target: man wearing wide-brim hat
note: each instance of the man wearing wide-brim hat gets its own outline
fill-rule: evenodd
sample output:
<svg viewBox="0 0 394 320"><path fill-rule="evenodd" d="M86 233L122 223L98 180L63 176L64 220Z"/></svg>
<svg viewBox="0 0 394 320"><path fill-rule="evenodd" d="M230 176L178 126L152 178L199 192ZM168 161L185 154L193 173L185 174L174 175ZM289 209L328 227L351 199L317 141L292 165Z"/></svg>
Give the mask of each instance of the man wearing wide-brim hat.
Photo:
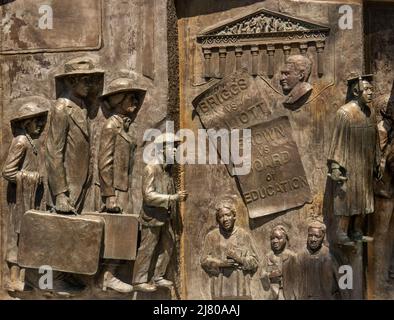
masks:
<svg viewBox="0 0 394 320"><path fill-rule="evenodd" d="M17 257L18 253L18 241L21 223L22 218L25 212L31 209L39 209L42 202L44 191L42 182L43 178L42 173L40 173L40 164L38 140L42 132L45 125L48 111L47 106L32 98L29 102L23 104L19 110L14 114L10 120L13 131L15 135L9 148L8 155L3 168L2 175L11 185L15 189L15 205L10 208L10 216L7 241L7 260L10 265L10 278L6 288L11 291L23 291L24 287L24 271L18 265Z"/></svg>
<svg viewBox="0 0 394 320"><path fill-rule="evenodd" d="M103 125L101 133L98 157L98 165L101 194L104 202L103 211L110 213L117 214L125 213L132 214L131 176L134 159L134 152L136 147L135 138L135 134L130 126L132 125L141 106L146 91L136 86L131 79L125 78L119 78L110 82L105 89L103 94L100 98L112 114ZM126 293L132 291L132 286L125 283L116 278L114 274L117 266L117 261L111 261L104 273L103 284L103 290L109 288L116 291Z"/></svg>
<svg viewBox="0 0 394 320"><path fill-rule="evenodd" d="M57 213L66 214L70 214L80 213L82 210L87 189L91 179L90 156L90 132L88 124L88 111L84 100L88 96L92 81L93 76L103 75L103 71L96 69L92 60L88 57L83 57L70 60L65 65L65 71L55 77L64 81L66 89L64 93L57 100L51 114L51 119L49 125L46 153L46 163L48 174L48 182L50 191L52 195Z"/></svg>
<svg viewBox="0 0 394 320"><path fill-rule="evenodd" d="M101 194L105 203L105 211L115 213L125 212L131 214L133 209L130 206L129 196L130 178L133 160L133 152L136 147L133 134L129 130L130 126L133 122L141 106L143 98L145 94L145 90L135 87L131 80L126 78L119 78L110 83L100 98L106 103L112 113L103 126L101 134L98 161Z"/></svg>
<svg viewBox="0 0 394 320"><path fill-rule="evenodd" d="M165 279L166 274L174 246L174 233L172 227L172 221L176 218L177 210L176 202L185 201L188 195L186 191L180 191L176 192L175 187L173 165L175 161L176 146L180 141L179 137L170 132L166 132L156 137L154 142L156 149L156 157L152 163L147 163L144 169L142 179L142 189L143 203L140 215L141 231L141 241L134 266L133 275L134 290L145 292L152 292L156 291L158 286L165 287L170 287L173 285L172 281ZM156 260L152 279L149 279L149 272L151 265ZM157 260L153 259L156 250L158 254Z"/></svg>

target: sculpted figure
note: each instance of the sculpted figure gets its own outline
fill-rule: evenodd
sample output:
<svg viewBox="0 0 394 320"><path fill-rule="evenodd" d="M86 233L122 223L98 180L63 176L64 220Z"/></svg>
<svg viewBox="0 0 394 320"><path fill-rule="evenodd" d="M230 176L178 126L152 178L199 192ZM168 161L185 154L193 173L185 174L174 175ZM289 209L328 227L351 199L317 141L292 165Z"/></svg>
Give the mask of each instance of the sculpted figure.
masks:
<svg viewBox="0 0 394 320"><path fill-rule="evenodd" d="M120 213L124 211L129 214L132 214L130 188L132 168L134 157L134 152L136 145L134 141L135 138L129 128L134 121L141 106L145 91L134 87L130 79L123 78L119 78L110 83L107 90L101 97L107 104L112 111L112 114L104 124L101 134L98 160L101 194L105 202L105 206L104 210L111 213Z"/></svg>
<svg viewBox="0 0 394 320"><path fill-rule="evenodd" d="M130 126L134 121L141 106L145 91L134 87L131 80L126 78L119 78L112 81L106 89L101 98L108 108L112 111L112 115L105 121L101 133L98 160L98 165L100 182L101 194L105 204L103 210L109 213L119 214L124 212L128 214L132 214L132 201L130 192L132 168L134 160L134 153L136 146L134 133L130 131ZM119 280L115 275L119 261L115 260L111 260L106 263L103 277L102 288L104 290L111 289L123 293L127 293L133 290L132 286Z"/></svg>
<svg viewBox="0 0 394 320"><path fill-rule="evenodd" d="M28 102L22 106L11 120L11 125L15 134L10 147L2 172L3 177L14 187L16 194L15 203L11 208L7 244L7 256L6 258L10 265L10 280L6 288L11 291L23 291L24 287L24 269L19 268L17 259L18 253L18 242L22 218L25 212L31 209L39 209L43 194L43 185L42 176L40 173L40 161L38 152L39 148L37 144L37 140L41 134L45 125L48 111L42 106L35 102Z"/></svg>
<svg viewBox="0 0 394 320"><path fill-rule="evenodd" d="M373 180L378 164L378 141L375 112L369 105L372 100L373 88L371 84L372 76L362 76L348 80L348 84L351 94L351 101L339 108L336 114L334 131L332 139L328 158L329 174L333 183L333 214L338 217L337 242L340 244L351 245L352 241L373 241L370 237L364 236L363 226L365 216L374 212Z"/></svg>
<svg viewBox="0 0 394 320"><path fill-rule="evenodd" d="M269 290L270 292L271 299L276 300L291 300L295 299L295 291L294 287L295 281L295 272L296 264L295 253L287 248L289 240L288 235L286 230L281 224L272 229L270 237L271 247L272 251L265 256L263 268L262 279L263 288L267 291Z"/></svg>
<svg viewBox="0 0 394 320"><path fill-rule="evenodd" d="M307 101L311 94L313 88L311 84L307 82L309 78L311 71L312 63L308 57L301 55L292 55L287 58L284 68L281 71L280 83L282 87L283 92L286 96L284 102L283 100L283 105L287 108L291 110L295 110L299 108Z"/></svg>
<svg viewBox="0 0 394 320"><path fill-rule="evenodd" d="M306 248L297 254L297 271L298 275L296 278L298 283L297 294L297 299L308 300L332 300L339 297L339 293L337 272L338 268L336 263L329 251L329 248L323 244L326 232L326 225L316 221L309 224Z"/></svg>
<svg viewBox="0 0 394 320"><path fill-rule="evenodd" d="M158 286L168 287L172 286L172 282L164 278L173 251L174 243L174 234L171 223L177 213L176 202L185 201L188 194L184 191L175 192L173 166L176 149L176 144L180 140L173 134L169 133L165 133L155 138L154 142L159 155L158 164L147 164L144 169L142 180L142 189L143 203L140 218L140 222L142 226L141 233L141 241L134 267L133 282L135 291L151 292L156 291ZM148 274L156 248L159 253L153 274L152 283L148 283Z"/></svg>
<svg viewBox="0 0 394 320"><path fill-rule="evenodd" d="M56 77L63 79L67 89L57 101L52 111L49 126L46 149L46 163L48 174L48 181L50 190L55 202L56 212L64 214L71 214L80 213L82 209L87 189L91 180L90 155L90 136L87 113L88 111L84 100L88 95L91 83L91 76L104 73L95 69L92 61L88 58L75 58L65 64L65 72Z"/></svg>
<svg viewBox="0 0 394 320"><path fill-rule="evenodd" d="M374 255L382 258L375 262L379 276L384 281L394 278L393 267L394 233L394 180L393 182L394 173L394 106L390 103L385 112L382 112L383 118L377 125L379 137L381 155L380 168L380 172L382 172L382 180L375 180L375 209L376 213L373 220L374 232Z"/></svg>
<svg viewBox="0 0 394 320"><path fill-rule="evenodd" d="M259 262L258 258L251 235L241 228L235 226L236 214L236 208L231 200L223 200L216 206L216 217L219 227L211 231L206 235L201 258L201 266L210 277L210 290L212 299L252 299L250 288L250 283L251 277L257 270Z"/></svg>

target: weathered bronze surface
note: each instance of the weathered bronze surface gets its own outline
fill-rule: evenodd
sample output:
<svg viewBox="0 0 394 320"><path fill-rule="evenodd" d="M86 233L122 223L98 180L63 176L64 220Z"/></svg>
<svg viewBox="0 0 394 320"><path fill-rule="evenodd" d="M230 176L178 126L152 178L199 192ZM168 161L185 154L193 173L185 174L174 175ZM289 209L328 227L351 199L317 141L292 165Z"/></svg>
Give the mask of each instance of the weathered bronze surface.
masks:
<svg viewBox="0 0 394 320"><path fill-rule="evenodd" d="M81 215L88 217L92 216L104 219L104 250L101 257L105 259L135 260L137 248L138 224L138 215L120 214L114 214L91 212L86 212Z"/></svg>
<svg viewBox="0 0 394 320"><path fill-rule="evenodd" d="M92 275L96 273L98 269L99 256L104 230L104 223L103 219L95 216L71 217L36 211L27 211L23 217L21 227L19 243L18 262L22 267L39 268L44 265L52 266L52 270L72 273Z"/></svg>
<svg viewBox="0 0 394 320"><path fill-rule="evenodd" d="M0 298L45 299L51 297L86 299L363 299L394 299L394 138L393 30L394 5L389 2L310 0L225 0L66 1L55 0L44 3L30 0L0 1L1 28L0 33L0 228ZM235 141L243 152L250 141L250 171L239 175L236 150L217 133L248 129L251 141L244 130ZM38 270L45 265L53 269L54 288L43 288ZM202 163L172 163L177 150L198 156ZM221 160L210 164L210 156L200 157L206 145ZM343 278L351 267L352 287ZM201 133L208 133L209 141L200 141ZM194 150L188 143L194 138ZM147 160L153 154L154 163Z"/></svg>
<svg viewBox="0 0 394 320"><path fill-rule="evenodd" d="M300 206L311 200L311 194L309 186L301 160L295 143L292 137L292 132L290 123L287 117L280 117L271 121L251 127L252 141L251 172L247 175L242 175L238 177L243 196L249 211L249 216L252 218L260 217L290 209Z"/></svg>
<svg viewBox="0 0 394 320"><path fill-rule="evenodd" d="M212 128L216 129L225 128L247 128L270 118L271 112L265 95L261 94L259 89L251 76L246 71L238 71L223 79L196 98L193 103L198 113L205 128Z"/></svg>
<svg viewBox="0 0 394 320"><path fill-rule="evenodd" d="M257 251L251 235L241 228L235 227L236 213L236 209L231 200L221 200L216 207L216 218L219 224L218 228L211 231L205 237L201 260L201 266L210 277L210 290L212 299L251 299L250 278L256 271L259 263Z"/></svg>

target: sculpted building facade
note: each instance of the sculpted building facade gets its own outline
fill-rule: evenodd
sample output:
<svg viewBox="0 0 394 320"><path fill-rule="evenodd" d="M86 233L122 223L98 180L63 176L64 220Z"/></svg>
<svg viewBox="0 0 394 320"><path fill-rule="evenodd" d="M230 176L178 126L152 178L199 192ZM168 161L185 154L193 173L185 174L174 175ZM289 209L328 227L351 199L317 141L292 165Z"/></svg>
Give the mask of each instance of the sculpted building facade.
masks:
<svg viewBox="0 0 394 320"><path fill-rule="evenodd" d="M296 299L394 299L393 137L394 65L391 35L394 30L394 4L363 1L230 0L226 1L188 0L101 1L53 0L49 6L30 0L0 2L2 21L0 49L0 164L2 175L0 182L0 297L26 299ZM179 161L188 139L194 139L194 155L199 154L199 164ZM49 265L53 272L53 288L41 286L39 269ZM352 289L343 284L343 266L352 267ZM241 164L240 156L250 145L250 153ZM215 133L202 142L199 135L203 132ZM231 131L231 140L219 136ZM233 149L233 141L243 150Z"/></svg>

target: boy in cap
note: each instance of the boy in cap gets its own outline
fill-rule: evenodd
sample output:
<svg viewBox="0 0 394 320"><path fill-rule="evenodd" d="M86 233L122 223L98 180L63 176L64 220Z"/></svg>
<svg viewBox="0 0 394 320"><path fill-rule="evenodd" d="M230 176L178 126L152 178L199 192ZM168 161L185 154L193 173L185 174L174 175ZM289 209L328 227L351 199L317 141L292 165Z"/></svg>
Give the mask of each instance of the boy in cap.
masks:
<svg viewBox="0 0 394 320"><path fill-rule="evenodd" d="M11 125L15 134L8 152L8 155L3 168L2 175L16 190L15 204L12 206L9 224L7 246L7 260L10 265L10 280L7 287L11 291L23 291L24 287L24 269L19 268L17 259L18 251L18 241L22 218L25 212L31 209L39 209L44 192L43 187L42 174L40 174L40 169L39 149L37 144L37 140L40 136L45 126L48 110L37 102L33 100L32 102L25 103L11 120Z"/></svg>

